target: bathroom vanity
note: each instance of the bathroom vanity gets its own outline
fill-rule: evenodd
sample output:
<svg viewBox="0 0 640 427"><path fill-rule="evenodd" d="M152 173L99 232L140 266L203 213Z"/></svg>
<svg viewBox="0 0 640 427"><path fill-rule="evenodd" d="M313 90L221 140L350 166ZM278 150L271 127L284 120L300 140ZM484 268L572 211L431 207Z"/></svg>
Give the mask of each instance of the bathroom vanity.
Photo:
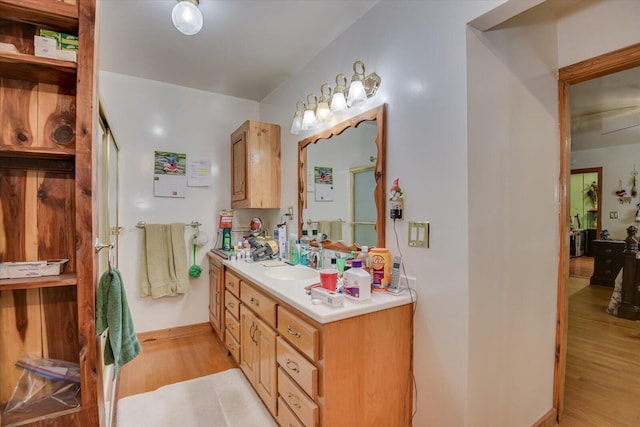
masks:
<svg viewBox="0 0 640 427"><path fill-rule="evenodd" d="M386 293L375 293L370 301L346 301L343 307L334 308L321 304L313 304L304 287L319 282L318 272L303 266L267 266L270 262L223 261L225 324L218 333L271 414L284 426L336 426L407 425L411 416L413 387L411 383L413 318L413 305L409 292L396 296ZM208 254L217 264L216 255Z"/></svg>

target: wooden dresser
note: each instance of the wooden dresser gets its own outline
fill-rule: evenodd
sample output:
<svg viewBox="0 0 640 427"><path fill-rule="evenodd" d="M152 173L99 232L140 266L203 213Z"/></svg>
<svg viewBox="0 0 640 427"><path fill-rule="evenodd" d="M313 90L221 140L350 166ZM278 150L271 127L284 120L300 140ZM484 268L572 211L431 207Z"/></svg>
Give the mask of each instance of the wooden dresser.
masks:
<svg viewBox="0 0 640 427"><path fill-rule="evenodd" d="M623 253L626 243L622 240L594 240L592 244L594 256L594 271L589 283L595 285L614 286L615 279L623 265L624 261Z"/></svg>

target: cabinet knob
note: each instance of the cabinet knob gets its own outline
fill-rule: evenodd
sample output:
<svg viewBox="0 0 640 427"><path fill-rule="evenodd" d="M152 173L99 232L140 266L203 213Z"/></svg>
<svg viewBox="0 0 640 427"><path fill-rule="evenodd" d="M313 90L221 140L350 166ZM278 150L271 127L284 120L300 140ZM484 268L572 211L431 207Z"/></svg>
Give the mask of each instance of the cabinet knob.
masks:
<svg viewBox="0 0 640 427"><path fill-rule="evenodd" d="M298 373L300 372L299 367L297 363L287 358L286 361L286 367L290 370L295 372Z"/></svg>
<svg viewBox="0 0 640 427"><path fill-rule="evenodd" d="M295 407L297 408L301 408L301 403L300 405L299 399L290 392L287 392L287 401L290 405Z"/></svg>
<svg viewBox="0 0 640 427"><path fill-rule="evenodd" d="M291 335L296 336L294 337L300 338L301 336L301 334L297 331L293 330L289 324L287 327L287 332Z"/></svg>

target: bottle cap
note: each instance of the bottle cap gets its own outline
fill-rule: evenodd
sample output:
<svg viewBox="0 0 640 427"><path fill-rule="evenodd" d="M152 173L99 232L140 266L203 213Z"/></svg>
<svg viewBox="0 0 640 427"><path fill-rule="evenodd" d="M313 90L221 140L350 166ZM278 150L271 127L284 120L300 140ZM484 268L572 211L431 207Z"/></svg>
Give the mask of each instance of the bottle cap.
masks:
<svg viewBox="0 0 640 427"><path fill-rule="evenodd" d="M362 261L357 259L353 259L355 260L352 260L351 265L352 268L361 268L362 266Z"/></svg>
<svg viewBox="0 0 640 427"><path fill-rule="evenodd" d="M361 252L368 252L368 246L363 245L361 248Z"/></svg>

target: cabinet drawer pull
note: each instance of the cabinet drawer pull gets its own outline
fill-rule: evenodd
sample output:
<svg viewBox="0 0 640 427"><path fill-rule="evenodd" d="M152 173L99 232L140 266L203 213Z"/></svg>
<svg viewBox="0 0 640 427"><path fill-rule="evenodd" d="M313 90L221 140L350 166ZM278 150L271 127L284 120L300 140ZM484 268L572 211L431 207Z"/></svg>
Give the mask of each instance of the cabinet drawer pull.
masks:
<svg viewBox="0 0 640 427"><path fill-rule="evenodd" d="M220 302L220 293L217 289L215 295L215 300L216 304L219 304Z"/></svg>
<svg viewBox="0 0 640 427"><path fill-rule="evenodd" d="M256 306L259 306L260 305L260 301L252 297L250 298L250 302Z"/></svg>
<svg viewBox="0 0 640 427"><path fill-rule="evenodd" d="M228 305L232 308L234 308L235 304L233 302L229 302Z"/></svg>
<svg viewBox="0 0 640 427"><path fill-rule="evenodd" d="M298 338L302 337L301 336L301 335L298 331L294 331L289 324L287 327L287 332L292 335Z"/></svg>
<svg viewBox="0 0 640 427"><path fill-rule="evenodd" d="M612 249L608 248L604 249L604 252L608 254L611 253L612 253Z"/></svg>
<svg viewBox="0 0 640 427"><path fill-rule="evenodd" d="M300 405L299 399L290 392L287 392L287 401L290 405L300 409L301 407L301 403Z"/></svg>
<svg viewBox="0 0 640 427"><path fill-rule="evenodd" d="M227 286L231 288L235 288L235 286L234 282L229 282L228 281Z"/></svg>
<svg viewBox="0 0 640 427"><path fill-rule="evenodd" d="M235 331L235 326L232 322L228 322L230 323L227 323L227 327L228 329L233 331L234 329Z"/></svg>
<svg viewBox="0 0 640 427"><path fill-rule="evenodd" d="M605 262L603 263L607 264L611 264L613 260L611 259L607 259L603 261Z"/></svg>
<svg viewBox="0 0 640 427"><path fill-rule="evenodd" d="M232 344L228 344L227 346L229 350L233 352L234 350L234 348Z"/></svg>
<svg viewBox="0 0 640 427"><path fill-rule="evenodd" d="M300 372L299 367L297 363L287 358L286 361L286 367L290 370L295 372L298 373Z"/></svg>

